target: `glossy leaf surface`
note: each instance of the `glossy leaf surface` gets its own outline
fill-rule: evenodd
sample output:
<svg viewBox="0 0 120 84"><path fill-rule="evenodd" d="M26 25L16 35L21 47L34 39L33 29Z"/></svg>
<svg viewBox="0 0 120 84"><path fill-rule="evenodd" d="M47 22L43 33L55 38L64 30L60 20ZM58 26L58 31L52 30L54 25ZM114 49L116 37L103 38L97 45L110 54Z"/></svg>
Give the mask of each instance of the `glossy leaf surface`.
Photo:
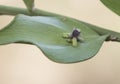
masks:
<svg viewBox="0 0 120 84"><path fill-rule="evenodd" d="M43 53L50 59L56 62L63 63L73 63L83 61L88 59L92 57L98 52L104 41L108 36L109 35L103 35L101 36L89 27L92 25L85 23L72 19L68 18L64 19L66 18L41 16L28 16L20 14L21 15L16 16L14 20L6 27L0 31L0 43L1 45L6 44L18 42L21 43L26 43L35 45L42 50ZM84 42L81 43L79 42L77 47L73 47L71 43L69 43L62 37L63 33L68 33L72 31L75 26L81 30L81 37L84 38ZM92 27L96 28L98 27L94 26Z"/></svg>

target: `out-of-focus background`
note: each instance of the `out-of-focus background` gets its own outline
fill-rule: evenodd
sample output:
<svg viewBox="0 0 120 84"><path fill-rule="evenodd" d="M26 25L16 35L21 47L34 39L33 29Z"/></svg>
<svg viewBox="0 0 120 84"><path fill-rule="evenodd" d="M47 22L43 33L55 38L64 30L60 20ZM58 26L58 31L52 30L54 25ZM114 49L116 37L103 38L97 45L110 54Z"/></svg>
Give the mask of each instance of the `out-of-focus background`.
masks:
<svg viewBox="0 0 120 84"><path fill-rule="evenodd" d="M53 62L46 58L40 50L36 47L32 45L18 44L0 45L0 84L120 84L120 43L105 42L100 50L100 52L93 58L87 61L79 63L71 64L61 64ZM98 0L47 0L35 0L35 7L52 12L53 12L68 16L90 23L116 31L120 32L120 17L115 14L108 9ZM22 1L23 0L0 0L0 5L6 5L20 7L25 7ZM0 28L2 28L8 24L14 17L10 16L0 16Z"/></svg>

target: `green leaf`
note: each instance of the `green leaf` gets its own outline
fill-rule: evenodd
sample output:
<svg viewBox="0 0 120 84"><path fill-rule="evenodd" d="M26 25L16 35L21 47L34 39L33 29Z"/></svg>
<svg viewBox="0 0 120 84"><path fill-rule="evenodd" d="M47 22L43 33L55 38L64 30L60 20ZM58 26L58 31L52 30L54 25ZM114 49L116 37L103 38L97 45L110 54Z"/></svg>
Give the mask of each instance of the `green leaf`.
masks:
<svg viewBox="0 0 120 84"><path fill-rule="evenodd" d="M101 0L102 3L114 12L119 15L120 15L120 0Z"/></svg>
<svg viewBox="0 0 120 84"><path fill-rule="evenodd" d="M30 12L32 12L34 7L34 0L23 0L27 8Z"/></svg>
<svg viewBox="0 0 120 84"><path fill-rule="evenodd" d="M91 26L95 28L99 28L83 22L68 18L64 19L64 18L53 17L41 16L33 16L19 15L15 17L15 18L9 25L0 31L0 43L1 45L5 44L14 43L26 43L35 45L42 50L43 53L50 59L56 62L63 63L72 63L84 61L94 56L99 50L103 43L106 39L108 36L108 34L102 35L102 36L92 29ZM63 33L71 32L72 31L75 26L81 30L81 36L84 40L84 42L79 42L76 47L73 47L72 44L67 42L63 37Z"/></svg>

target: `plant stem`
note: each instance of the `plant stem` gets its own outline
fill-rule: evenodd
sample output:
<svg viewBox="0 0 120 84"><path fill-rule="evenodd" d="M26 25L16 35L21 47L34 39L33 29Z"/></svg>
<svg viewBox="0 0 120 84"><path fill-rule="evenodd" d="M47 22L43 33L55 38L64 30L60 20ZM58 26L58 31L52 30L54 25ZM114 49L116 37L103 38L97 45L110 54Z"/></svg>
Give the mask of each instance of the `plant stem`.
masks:
<svg viewBox="0 0 120 84"><path fill-rule="evenodd" d="M19 8L15 7L7 6L0 5L0 15L13 15L14 16L18 14L22 14L34 16L39 15L43 16L41 15L46 16L60 16L60 15L48 12L42 10L36 9L34 9L32 13L27 10L28 9L23 8Z"/></svg>
<svg viewBox="0 0 120 84"><path fill-rule="evenodd" d="M30 13L25 9L15 7L5 6L0 5L0 15L16 15L21 13L22 14L30 15Z"/></svg>
<svg viewBox="0 0 120 84"><path fill-rule="evenodd" d="M107 39L105 40L108 41L113 41L120 42L120 33L118 32L114 32L116 31L109 30L105 28L101 28L101 27L90 24L85 22L74 19L77 21L85 25L89 25L90 30L91 29L100 35L100 36L105 35L109 35ZM96 29L96 27L97 27L97 28ZM115 40L115 38L116 38L116 39Z"/></svg>
<svg viewBox="0 0 120 84"><path fill-rule="evenodd" d="M108 34L109 36L106 41L115 41L120 42L120 33L113 31L101 28L97 27L99 28L92 27L92 29L98 33L99 35L103 35ZM114 39L115 38L117 39Z"/></svg>

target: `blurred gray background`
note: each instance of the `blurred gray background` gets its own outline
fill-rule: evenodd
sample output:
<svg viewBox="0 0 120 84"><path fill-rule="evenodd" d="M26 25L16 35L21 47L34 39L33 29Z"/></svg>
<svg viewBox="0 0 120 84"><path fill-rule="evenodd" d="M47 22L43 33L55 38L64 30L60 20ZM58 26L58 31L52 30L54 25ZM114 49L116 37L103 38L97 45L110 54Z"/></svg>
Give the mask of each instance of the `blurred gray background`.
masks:
<svg viewBox="0 0 120 84"><path fill-rule="evenodd" d="M18 44L0 45L0 84L120 84L120 43L105 42L100 50L96 56L91 59L87 61L73 64L60 64L53 62L46 58L43 54L37 47L32 45ZM115 14L108 9L98 0L36 0L35 3L35 7L48 11L72 17L83 21L109 29L120 32L120 17ZM23 0L0 0L0 5L6 5L20 7L25 7L25 6L22 1ZM8 24L15 17L9 16L0 16L0 28L2 28Z"/></svg>

